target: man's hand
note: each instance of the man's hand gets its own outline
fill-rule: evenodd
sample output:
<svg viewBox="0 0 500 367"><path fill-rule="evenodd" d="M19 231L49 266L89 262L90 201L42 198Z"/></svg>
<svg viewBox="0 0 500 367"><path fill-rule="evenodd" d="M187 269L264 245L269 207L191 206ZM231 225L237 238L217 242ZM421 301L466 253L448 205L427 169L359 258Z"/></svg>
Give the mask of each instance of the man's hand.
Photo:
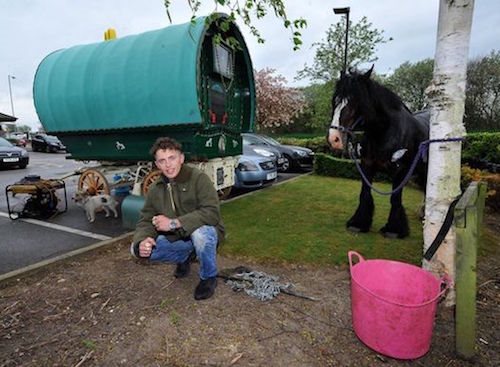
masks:
<svg viewBox="0 0 500 367"><path fill-rule="evenodd" d="M157 215L152 218L152 223L156 230L162 232L167 232L172 230L171 226L170 228L170 223L172 219L167 217L163 215ZM175 220L176 224L176 228L177 228L181 227L180 223L176 218Z"/></svg>
<svg viewBox="0 0 500 367"><path fill-rule="evenodd" d="M154 239L150 237L145 238L147 239L142 240L139 244L139 256L145 258L150 257L152 250L153 246L156 244Z"/></svg>

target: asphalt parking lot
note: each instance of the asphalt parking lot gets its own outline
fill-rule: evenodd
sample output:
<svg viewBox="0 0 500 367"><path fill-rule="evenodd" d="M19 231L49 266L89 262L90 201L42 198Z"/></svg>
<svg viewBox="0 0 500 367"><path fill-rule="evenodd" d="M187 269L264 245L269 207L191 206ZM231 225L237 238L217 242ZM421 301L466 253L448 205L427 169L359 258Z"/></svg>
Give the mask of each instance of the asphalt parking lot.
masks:
<svg viewBox="0 0 500 367"><path fill-rule="evenodd" d="M3 189L0 198L0 231L1 235L0 244L0 277L16 273L19 269L62 256L72 251L77 251L102 241L108 240L131 232L122 225L121 216L105 218L104 213L98 213L96 221L92 223L88 222L82 209L71 200L76 190L78 181L78 175L69 175L82 167L95 165L95 162L85 163L66 159L66 153L39 153L30 151L30 163L26 169L20 169L0 170L0 185ZM19 181L27 175L38 175L45 179L64 178L67 195L67 211L46 220L24 218L13 220L9 219L5 188ZM59 200L59 207L63 209L64 197L64 190L55 190ZM285 180L296 176L296 174L279 174L279 180ZM247 193L241 190L236 192L231 198ZM16 198L9 200L11 207L15 205Z"/></svg>

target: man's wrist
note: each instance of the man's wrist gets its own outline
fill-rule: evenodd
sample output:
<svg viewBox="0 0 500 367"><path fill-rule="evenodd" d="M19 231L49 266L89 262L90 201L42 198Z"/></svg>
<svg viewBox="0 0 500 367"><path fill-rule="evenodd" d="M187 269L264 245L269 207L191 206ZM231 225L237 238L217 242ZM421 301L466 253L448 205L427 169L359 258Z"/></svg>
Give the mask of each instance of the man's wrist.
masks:
<svg viewBox="0 0 500 367"><path fill-rule="evenodd" d="M170 219L169 226L170 230L175 230L179 228L180 226L180 224L178 220L176 219Z"/></svg>

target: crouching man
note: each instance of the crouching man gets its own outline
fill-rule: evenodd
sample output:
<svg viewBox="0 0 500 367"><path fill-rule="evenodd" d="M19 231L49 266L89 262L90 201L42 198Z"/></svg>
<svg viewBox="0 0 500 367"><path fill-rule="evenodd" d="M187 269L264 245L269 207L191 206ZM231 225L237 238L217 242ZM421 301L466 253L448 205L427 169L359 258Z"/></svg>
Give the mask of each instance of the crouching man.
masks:
<svg viewBox="0 0 500 367"><path fill-rule="evenodd" d="M217 284L216 277L217 273L216 254L218 242L223 239L224 229L220 213L220 206L217 193L211 180L206 174L197 169L184 164L184 156L181 145L173 139L166 137L157 139L149 152L154 156L155 164L162 173L161 178L150 186L134 235L131 251L135 257L148 259L152 262L168 262L177 264L174 276L178 278L186 277L190 269L190 262L197 257L200 264L199 273L200 281L194 292L194 298L198 300L210 298L214 293Z"/></svg>

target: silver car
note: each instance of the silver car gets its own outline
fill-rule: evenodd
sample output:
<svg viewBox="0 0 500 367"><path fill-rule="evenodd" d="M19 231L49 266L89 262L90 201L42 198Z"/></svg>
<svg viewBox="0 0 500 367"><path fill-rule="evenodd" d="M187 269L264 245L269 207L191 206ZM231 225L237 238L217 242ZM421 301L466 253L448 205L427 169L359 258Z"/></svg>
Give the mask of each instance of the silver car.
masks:
<svg viewBox="0 0 500 367"><path fill-rule="evenodd" d="M234 187L247 189L254 188L258 188L269 185L276 181L277 175L277 170L276 161L268 156L268 158L256 155L248 155L244 154L240 158L237 166L235 170L235 182Z"/></svg>

